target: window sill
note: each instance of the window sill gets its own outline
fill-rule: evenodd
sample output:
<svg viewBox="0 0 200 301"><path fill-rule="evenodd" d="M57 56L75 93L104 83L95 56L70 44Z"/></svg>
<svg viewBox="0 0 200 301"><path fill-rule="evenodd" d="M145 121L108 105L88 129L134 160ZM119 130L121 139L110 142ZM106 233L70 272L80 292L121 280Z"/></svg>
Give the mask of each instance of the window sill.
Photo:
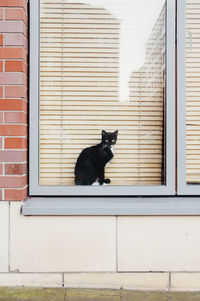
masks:
<svg viewBox="0 0 200 301"><path fill-rule="evenodd" d="M70 215L108 215L112 216L119 215L181 215L200 215L200 196L196 197L106 197L41 197L32 197L25 201L21 209L22 215L49 215L53 216Z"/></svg>

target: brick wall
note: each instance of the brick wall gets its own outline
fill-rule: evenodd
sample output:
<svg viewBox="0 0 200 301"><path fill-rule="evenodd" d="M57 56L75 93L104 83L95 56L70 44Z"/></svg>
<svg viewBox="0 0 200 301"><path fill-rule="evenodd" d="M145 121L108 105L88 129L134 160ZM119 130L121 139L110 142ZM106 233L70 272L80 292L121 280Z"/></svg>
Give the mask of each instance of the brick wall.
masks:
<svg viewBox="0 0 200 301"><path fill-rule="evenodd" d="M22 200L26 198L27 194L27 49L27 0L0 0L0 200Z"/></svg>

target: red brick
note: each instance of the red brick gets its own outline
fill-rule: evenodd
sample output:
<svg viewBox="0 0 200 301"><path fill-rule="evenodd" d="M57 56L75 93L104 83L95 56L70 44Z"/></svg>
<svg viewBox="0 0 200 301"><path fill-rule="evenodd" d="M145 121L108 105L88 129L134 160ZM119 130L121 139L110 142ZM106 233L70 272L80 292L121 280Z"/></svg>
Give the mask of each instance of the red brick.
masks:
<svg viewBox="0 0 200 301"><path fill-rule="evenodd" d="M25 48L26 50L27 48L27 39L24 35L23 33L5 33L4 36L4 45L7 46L21 46Z"/></svg>
<svg viewBox="0 0 200 301"><path fill-rule="evenodd" d="M27 69L27 40L26 36L27 14L27 0L0 0L0 72L3 72L5 65L5 72L2 78L0 74L0 99L0 111L3 110L0 114L0 136L15 136L17 137L10 137L0 138L0 162L6 162L5 163L5 171L6 175L3 175L2 163L0 165L0 187L4 188L4 200L14 201L23 200L27 197L27 176L24 174L27 173L27 164L23 163L27 161L27 151L24 149L27 148L27 138L22 138L18 136L27 136L27 126L25 125L27 122L27 100ZM4 147L8 147L6 150L2 150L2 141L4 138ZM3 20L3 7L5 7L4 11L5 15L5 20ZM2 189L0 189L0 200L2 197ZM1 59L6 59L4 64ZM4 119L4 124L1 123ZM4 87L1 85L8 85ZM8 162L14 162L12 164Z"/></svg>
<svg viewBox="0 0 200 301"><path fill-rule="evenodd" d="M0 136L26 136L27 134L27 126L23 125L0 125Z"/></svg>
<svg viewBox="0 0 200 301"><path fill-rule="evenodd" d="M23 189L18 190L14 189L6 189L5 192L5 200L10 201L22 201L26 199L28 195L27 187L26 187Z"/></svg>
<svg viewBox="0 0 200 301"><path fill-rule="evenodd" d="M27 138L5 138L5 149L27 149Z"/></svg>
<svg viewBox="0 0 200 301"><path fill-rule="evenodd" d="M25 31L26 31L24 22L22 20L20 21L0 21L1 34L2 33L25 33Z"/></svg>
<svg viewBox="0 0 200 301"><path fill-rule="evenodd" d="M25 74L18 72L1 72L0 75L0 84L3 85L20 85L27 86L27 79L25 75Z"/></svg>
<svg viewBox="0 0 200 301"><path fill-rule="evenodd" d="M27 89L23 86L20 85L16 86L6 86L5 89L5 97L8 98L27 98Z"/></svg>
<svg viewBox="0 0 200 301"><path fill-rule="evenodd" d="M0 153L0 162L15 162L13 163L20 162L25 162L27 159L27 151L23 150L13 150L15 151L7 150L1 150Z"/></svg>
<svg viewBox="0 0 200 301"><path fill-rule="evenodd" d="M0 123L3 123L3 112L0 112Z"/></svg>
<svg viewBox="0 0 200 301"><path fill-rule="evenodd" d="M27 121L27 114L23 112L5 112L5 118L4 122L7 123L25 123L26 125Z"/></svg>
<svg viewBox="0 0 200 301"><path fill-rule="evenodd" d="M26 163L22 164L16 164L12 163L14 164L5 164L5 174L8 175L22 175L27 174L27 165Z"/></svg>
<svg viewBox="0 0 200 301"><path fill-rule="evenodd" d="M23 20L26 25L27 23L27 19L26 14L23 8L9 8L5 10L5 19L8 20Z"/></svg>
<svg viewBox="0 0 200 301"><path fill-rule="evenodd" d="M3 86L0 86L0 98L4 97L3 96ZM0 101L1 101L1 100L0 99Z"/></svg>
<svg viewBox="0 0 200 301"><path fill-rule="evenodd" d="M4 48L0 48L0 59L24 59L26 62L27 58L27 54L24 48L18 48L14 47L12 48L6 47L2 47Z"/></svg>
<svg viewBox="0 0 200 301"><path fill-rule="evenodd" d="M5 111L27 111L27 102L25 100L21 99L4 99L0 100L0 110Z"/></svg>
<svg viewBox="0 0 200 301"><path fill-rule="evenodd" d="M0 61L0 72L3 72L3 61Z"/></svg>
<svg viewBox="0 0 200 301"><path fill-rule="evenodd" d="M1 0L0 3L0 7L22 7L27 8L27 4L26 0Z"/></svg>
<svg viewBox="0 0 200 301"><path fill-rule="evenodd" d="M0 175L4 174L3 173L3 164L0 164Z"/></svg>
<svg viewBox="0 0 200 301"><path fill-rule="evenodd" d="M0 176L0 188L23 188L26 184L27 186L27 176Z"/></svg>
<svg viewBox="0 0 200 301"><path fill-rule="evenodd" d="M0 9L0 20L3 20L3 9Z"/></svg>
<svg viewBox="0 0 200 301"><path fill-rule="evenodd" d="M6 61L5 64L5 71L8 72L25 72L23 73L27 74L27 64L23 61Z"/></svg>
<svg viewBox="0 0 200 301"><path fill-rule="evenodd" d="M0 46L3 46L3 34L0 34Z"/></svg>

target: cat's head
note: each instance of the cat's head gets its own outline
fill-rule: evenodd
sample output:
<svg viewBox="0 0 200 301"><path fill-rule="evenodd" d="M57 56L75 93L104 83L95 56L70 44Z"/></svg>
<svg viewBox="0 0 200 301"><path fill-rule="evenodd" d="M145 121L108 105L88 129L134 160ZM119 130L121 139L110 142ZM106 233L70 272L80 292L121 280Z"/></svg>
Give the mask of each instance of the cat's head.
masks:
<svg viewBox="0 0 200 301"><path fill-rule="evenodd" d="M103 130L102 131L102 141L103 145L107 147L111 147L115 145L117 140L118 130L112 133L113 132L107 132Z"/></svg>

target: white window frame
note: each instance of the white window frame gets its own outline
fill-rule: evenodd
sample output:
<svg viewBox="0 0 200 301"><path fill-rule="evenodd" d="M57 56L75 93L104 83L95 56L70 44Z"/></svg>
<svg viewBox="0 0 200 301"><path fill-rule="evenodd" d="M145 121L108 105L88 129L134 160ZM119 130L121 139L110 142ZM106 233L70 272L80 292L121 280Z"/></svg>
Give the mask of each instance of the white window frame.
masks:
<svg viewBox="0 0 200 301"><path fill-rule="evenodd" d="M118 196L169 196L175 194L175 0L167 0L166 29L166 70L167 74L166 83L166 185L132 186L63 186L44 186L39 184L39 64L40 62L39 57L40 49L39 45L40 19L40 9L39 0L30 0L30 77L30 108L30 122L29 133L30 137L29 150L29 195L34 196Z"/></svg>

